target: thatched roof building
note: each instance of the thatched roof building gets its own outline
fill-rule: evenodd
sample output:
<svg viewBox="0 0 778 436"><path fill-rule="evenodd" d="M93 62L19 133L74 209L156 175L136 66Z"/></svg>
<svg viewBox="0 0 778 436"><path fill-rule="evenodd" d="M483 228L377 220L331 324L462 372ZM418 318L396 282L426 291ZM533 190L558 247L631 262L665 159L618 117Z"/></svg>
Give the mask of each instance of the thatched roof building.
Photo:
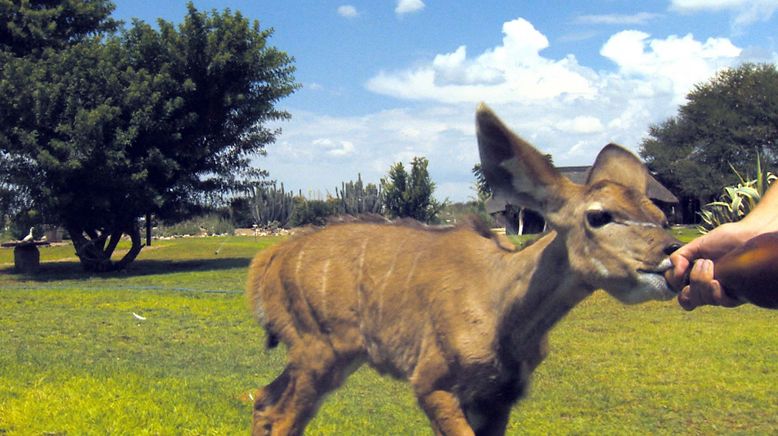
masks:
<svg viewBox="0 0 778 436"><path fill-rule="evenodd" d="M545 224L541 216L535 212L514 208L511 205L491 200L486 203L487 212L493 215L499 215L498 220L504 223L509 234L524 234L528 229L532 233L545 229ZM661 208L667 213L679 203L679 199L653 177L649 176L648 190L647 195ZM562 174L577 184L585 184L591 170L593 166L566 166L568 167L556 167Z"/></svg>
<svg viewBox="0 0 778 436"><path fill-rule="evenodd" d="M677 204L680 200L664 186L653 177L649 175L648 192L648 197L656 201L671 204ZM572 181L578 184L585 184L591 170L592 166L568 166L566 167L558 167L557 169L564 175Z"/></svg>

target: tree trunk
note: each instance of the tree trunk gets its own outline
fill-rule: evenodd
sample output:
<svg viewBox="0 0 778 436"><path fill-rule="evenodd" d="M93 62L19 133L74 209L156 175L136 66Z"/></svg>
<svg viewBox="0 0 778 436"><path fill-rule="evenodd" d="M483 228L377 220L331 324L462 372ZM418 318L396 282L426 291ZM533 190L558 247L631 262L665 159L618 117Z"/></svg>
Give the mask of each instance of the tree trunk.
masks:
<svg viewBox="0 0 778 436"><path fill-rule="evenodd" d="M123 269L135 259L140 252L143 246L137 221L118 226L112 231L105 229L80 229L71 227L68 229L78 256L84 269L90 272L105 272ZM130 236L131 248L121 259L115 262L110 260L123 234Z"/></svg>
<svg viewBox="0 0 778 436"><path fill-rule="evenodd" d="M127 233L131 241L131 248L114 266L116 270L124 269L128 265L137 257L144 245L142 244L140 230L137 224L128 228Z"/></svg>

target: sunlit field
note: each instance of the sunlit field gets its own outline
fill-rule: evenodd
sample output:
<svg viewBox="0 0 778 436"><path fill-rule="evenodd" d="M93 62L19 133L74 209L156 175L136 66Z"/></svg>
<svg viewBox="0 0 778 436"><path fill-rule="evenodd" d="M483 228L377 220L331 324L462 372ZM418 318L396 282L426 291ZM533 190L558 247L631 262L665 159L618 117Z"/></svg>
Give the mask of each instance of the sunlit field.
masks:
<svg viewBox="0 0 778 436"><path fill-rule="evenodd" d="M83 275L69 245L41 249L42 269L34 276L13 275L12 250L0 250L0 434L245 434L249 432L253 391L274 378L284 366L284 348L265 351L263 332L251 317L242 294L250 257L279 239L244 237L213 237L154 241L125 272L102 275ZM705 308L685 313L674 301L624 307L600 291L581 304L551 332L551 355L536 371L529 395L512 410L509 434L777 434L778 425L778 312L746 306L735 309ZM379 376L366 366L351 377L343 388L330 395L308 430L308 434L432 434L425 417L416 404L407 384Z"/></svg>

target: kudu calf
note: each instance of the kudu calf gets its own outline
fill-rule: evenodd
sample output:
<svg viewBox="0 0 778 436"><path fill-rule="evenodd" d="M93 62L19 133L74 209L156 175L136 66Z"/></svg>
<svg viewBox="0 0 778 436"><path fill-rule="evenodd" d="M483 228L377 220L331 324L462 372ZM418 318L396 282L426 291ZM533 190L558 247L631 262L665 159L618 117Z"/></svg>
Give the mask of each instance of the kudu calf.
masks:
<svg viewBox="0 0 778 436"><path fill-rule="evenodd" d="M260 253L251 264L247 291L249 302L267 331L269 346L281 341L287 346L288 364L281 375L259 392L254 408L253 434L301 434L326 393L338 387L351 372L366 362L379 371L409 381L436 434L503 434L512 404L523 395L530 373L546 355L546 332L572 308L597 289L603 289L625 304L673 297L662 275L671 265L667 257L679 244L669 235L664 215L646 196L647 170L635 156L616 145L607 145L598 156L585 186L578 185L561 175L536 149L514 134L483 104L477 111L477 135L483 171L496 197L542 212L553 231L519 252L508 241L475 224L442 230L418 226L363 223L338 224L294 238Z"/></svg>

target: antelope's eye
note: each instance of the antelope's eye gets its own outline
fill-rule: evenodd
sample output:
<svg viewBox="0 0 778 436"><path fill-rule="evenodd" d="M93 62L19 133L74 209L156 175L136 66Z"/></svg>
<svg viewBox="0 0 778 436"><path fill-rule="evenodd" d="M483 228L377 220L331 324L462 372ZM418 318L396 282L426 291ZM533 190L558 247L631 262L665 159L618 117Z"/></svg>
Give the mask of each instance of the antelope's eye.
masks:
<svg viewBox="0 0 778 436"><path fill-rule="evenodd" d="M612 223L613 219L612 215L608 212L603 210L591 210L586 213L586 218L589 225L593 228L599 228L607 224Z"/></svg>

